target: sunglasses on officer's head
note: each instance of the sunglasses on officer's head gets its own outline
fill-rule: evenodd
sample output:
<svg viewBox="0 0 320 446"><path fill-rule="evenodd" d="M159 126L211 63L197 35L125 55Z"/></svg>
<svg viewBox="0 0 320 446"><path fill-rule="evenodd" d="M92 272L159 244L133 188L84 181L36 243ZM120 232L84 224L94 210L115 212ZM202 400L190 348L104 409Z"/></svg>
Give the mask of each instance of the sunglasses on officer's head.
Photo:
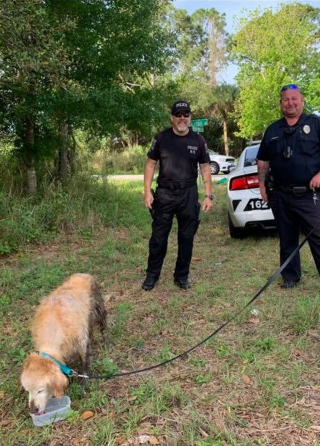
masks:
<svg viewBox="0 0 320 446"><path fill-rule="evenodd" d="M295 84L290 84L283 86L280 91L281 92L283 92L290 89L293 90L298 89L296 90L300 90L300 88Z"/></svg>
<svg viewBox="0 0 320 446"><path fill-rule="evenodd" d="M178 118L184 117L188 117L190 116L190 112L179 112L173 115Z"/></svg>

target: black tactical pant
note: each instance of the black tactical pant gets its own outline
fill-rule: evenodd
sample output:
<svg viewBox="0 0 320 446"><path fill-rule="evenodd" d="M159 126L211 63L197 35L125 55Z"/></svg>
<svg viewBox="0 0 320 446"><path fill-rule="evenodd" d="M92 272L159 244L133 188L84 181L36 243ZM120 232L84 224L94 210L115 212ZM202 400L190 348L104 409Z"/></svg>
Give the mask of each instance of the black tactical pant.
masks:
<svg viewBox="0 0 320 446"><path fill-rule="evenodd" d="M198 192L197 185L183 189L171 190L159 187L156 192L153 206L154 214L153 212L152 234L149 243L149 252L147 274L157 278L159 277L167 250L168 242L168 238L172 227L173 217L176 216L178 225L178 253L174 273L174 277L178 279L187 279L191 262L194 238L199 224L200 204L198 200Z"/></svg>
<svg viewBox="0 0 320 446"><path fill-rule="evenodd" d="M309 190L304 194L300 196L296 196L291 192L284 192L280 190L275 190L270 199L270 203L275 219L280 239L280 264L282 265L286 260L299 245L299 240L300 230L306 237L312 229L316 227L316 230L309 236L308 241L318 272L320 273L320 192L317 193L319 200L314 203L313 196L313 192ZM301 268L300 255L299 251L284 269L281 274L285 280L299 282L301 275Z"/></svg>

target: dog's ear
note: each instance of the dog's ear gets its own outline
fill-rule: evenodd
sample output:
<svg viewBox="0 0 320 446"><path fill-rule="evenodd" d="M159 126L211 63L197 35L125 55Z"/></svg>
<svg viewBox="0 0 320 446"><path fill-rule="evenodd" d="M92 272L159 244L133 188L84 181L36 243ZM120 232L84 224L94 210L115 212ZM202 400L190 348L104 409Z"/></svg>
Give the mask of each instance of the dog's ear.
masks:
<svg viewBox="0 0 320 446"><path fill-rule="evenodd" d="M30 380L30 376L32 376L36 371L34 357L35 359L35 355L36 354L32 353L31 354L27 356L24 360L22 365L22 369L20 377L20 381L22 385L22 387L26 389Z"/></svg>
<svg viewBox="0 0 320 446"><path fill-rule="evenodd" d="M55 373L51 375L50 376L50 387L52 392L54 396L58 398L64 395L64 392L67 387L69 383L68 379L59 369L55 369Z"/></svg>
<svg viewBox="0 0 320 446"><path fill-rule="evenodd" d="M31 367L33 362L33 357L34 359L35 355L36 354L32 353L30 354L24 359L22 368L23 370L24 371L30 368L28 367Z"/></svg>

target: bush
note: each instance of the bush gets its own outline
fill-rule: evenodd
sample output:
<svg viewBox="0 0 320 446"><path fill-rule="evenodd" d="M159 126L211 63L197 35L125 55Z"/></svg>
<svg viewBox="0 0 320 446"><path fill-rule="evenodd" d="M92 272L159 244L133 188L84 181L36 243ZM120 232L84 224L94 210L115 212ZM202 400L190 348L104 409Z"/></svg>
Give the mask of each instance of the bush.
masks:
<svg viewBox="0 0 320 446"><path fill-rule="evenodd" d="M105 227L129 227L137 225L143 229L145 224L148 229L150 224L149 215L142 203L142 193L143 187L140 181L133 181L122 186L121 183L115 185L103 179L78 174L71 179L67 188L63 188L59 183L51 183L43 188L43 193L38 195L36 201L29 198L14 196L2 191L0 195L0 255L9 254L30 243L42 244L54 239L58 235L71 235L76 234L80 237L94 234Z"/></svg>
<svg viewBox="0 0 320 446"><path fill-rule="evenodd" d="M146 156L148 149L139 145L135 145L124 150L116 150L110 151L100 150L95 153L93 163L93 172L101 174L116 174L127 173L138 174L143 172L146 159Z"/></svg>

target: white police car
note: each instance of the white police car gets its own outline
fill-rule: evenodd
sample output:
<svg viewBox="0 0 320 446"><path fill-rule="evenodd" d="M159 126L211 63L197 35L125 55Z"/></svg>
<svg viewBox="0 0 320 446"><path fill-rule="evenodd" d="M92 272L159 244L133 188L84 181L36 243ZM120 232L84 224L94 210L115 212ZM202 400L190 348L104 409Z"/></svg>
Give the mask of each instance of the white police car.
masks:
<svg viewBox="0 0 320 446"><path fill-rule="evenodd" d="M213 175L217 175L220 171L227 174L235 167L235 160L234 158L229 156L221 155L211 150L208 150L210 158L210 164L211 174Z"/></svg>
<svg viewBox="0 0 320 446"><path fill-rule="evenodd" d="M240 238L247 234L250 227L259 227L263 229L276 229L273 213L268 204L262 200L259 188L257 163L256 159L259 147L259 142L255 142L244 149L239 159L237 166L228 176L227 194L228 214L228 220L230 236L234 238Z"/></svg>

